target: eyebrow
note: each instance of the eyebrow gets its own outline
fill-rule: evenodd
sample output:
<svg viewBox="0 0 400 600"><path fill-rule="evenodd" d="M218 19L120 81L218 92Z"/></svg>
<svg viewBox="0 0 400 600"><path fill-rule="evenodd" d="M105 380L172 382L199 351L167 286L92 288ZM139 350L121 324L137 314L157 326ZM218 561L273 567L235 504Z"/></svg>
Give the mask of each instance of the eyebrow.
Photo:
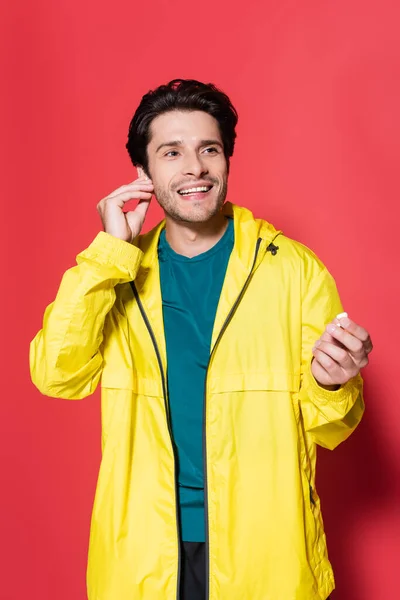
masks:
<svg viewBox="0 0 400 600"><path fill-rule="evenodd" d="M182 146L184 145L182 140L173 140L175 141L171 141L160 144L157 149L156 152L158 154L159 150L165 147ZM218 145L219 147L223 148L223 146L221 142L217 140L213 139L207 139L205 140L201 140L199 143L199 147L202 147L210 145Z"/></svg>

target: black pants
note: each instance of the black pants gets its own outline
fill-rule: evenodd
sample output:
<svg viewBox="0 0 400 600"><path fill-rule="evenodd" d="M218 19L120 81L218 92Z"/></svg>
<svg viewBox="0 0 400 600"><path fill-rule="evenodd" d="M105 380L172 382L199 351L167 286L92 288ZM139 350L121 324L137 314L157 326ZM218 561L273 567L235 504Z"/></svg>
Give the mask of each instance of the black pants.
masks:
<svg viewBox="0 0 400 600"><path fill-rule="evenodd" d="M201 542L181 542L181 573L180 600L206 600L205 571L205 543Z"/></svg>
<svg viewBox="0 0 400 600"><path fill-rule="evenodd" d="M205 542L181 542L181 571L180 594L180 600L205 600L206 591L205 580Z"/></svg>

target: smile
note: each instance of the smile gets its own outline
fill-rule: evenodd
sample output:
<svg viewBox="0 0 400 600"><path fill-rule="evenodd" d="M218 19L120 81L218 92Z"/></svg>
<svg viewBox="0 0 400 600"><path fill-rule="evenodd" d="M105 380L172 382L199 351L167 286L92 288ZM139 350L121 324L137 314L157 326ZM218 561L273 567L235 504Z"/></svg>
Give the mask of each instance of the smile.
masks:
<svg viewBox="0 0 400 600"><path fill-rule="evenodd" d="M201 193L205 193L209 191L210 191L213 186L209 186L203 186L195 187L178 191L179 194L183 196L192 194Z"/></svg>

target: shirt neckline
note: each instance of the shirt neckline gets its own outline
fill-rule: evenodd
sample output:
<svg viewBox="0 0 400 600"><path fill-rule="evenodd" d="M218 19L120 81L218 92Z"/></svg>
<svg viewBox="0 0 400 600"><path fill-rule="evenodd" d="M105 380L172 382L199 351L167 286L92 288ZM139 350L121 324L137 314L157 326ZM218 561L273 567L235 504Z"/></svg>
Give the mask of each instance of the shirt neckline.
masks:
<svg viewBox="0 0 400 600"><path fill-rule="evenodd" d="M233 219L230 217L226 217L228 220L228 225L223 235L216 244L206 251L200 254L190 258L175 252L166 239L166 232L165 227L161 232L159 240L158 250L159 258L164 260L168 258L174 260L174 261L190 263L199 262L207 259L218 252L234 239L234 234Z"/></svg>

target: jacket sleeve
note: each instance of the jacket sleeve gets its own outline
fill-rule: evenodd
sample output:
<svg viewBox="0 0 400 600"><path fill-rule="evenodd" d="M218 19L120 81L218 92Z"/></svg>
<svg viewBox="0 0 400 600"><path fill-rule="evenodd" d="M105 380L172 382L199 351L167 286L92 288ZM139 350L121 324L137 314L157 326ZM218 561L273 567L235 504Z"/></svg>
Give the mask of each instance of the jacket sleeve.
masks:
<svg viewBox="0 0 400 600"><path fill-rule="evenodd" d="M69 399L80 399L94 393L101 376L103 360L101 352L104 322L115 301L116 296L114 287L118 284L134 280L140 265L143 253L135 246L101 231L88 248L79 254L76 258L77 265L66 271L62 279L55 301L46 308L42 327L30 344L30 369L32 381L43 395Z"/></svg>
<svg viewBox="0 0 400 600"><path fill-rule="evenodd" d="M318 385L311 371L312 351L314 343L318 340L328 323L343 310L334 279L323 265L316 259L309 275L305 280L302 307L302 350L301 383L299 398L305 429L317 444L329 449L333 449L350 436L359 423L364 412L363 391L363 383L361 375L357 375L336 391L328 391ZM319 266L316 274L315 266Z"/></svg>

